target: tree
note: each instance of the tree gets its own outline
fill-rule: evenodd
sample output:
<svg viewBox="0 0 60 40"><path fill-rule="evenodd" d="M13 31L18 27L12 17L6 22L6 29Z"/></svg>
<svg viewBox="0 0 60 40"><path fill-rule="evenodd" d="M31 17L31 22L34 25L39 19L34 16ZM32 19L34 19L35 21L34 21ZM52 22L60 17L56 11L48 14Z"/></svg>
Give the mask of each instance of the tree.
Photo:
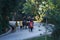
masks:
<svg viewBox="0 0 60 40"><path fill-rule="evenodd" d="M8 28L9 21L10 15L11 17L11 12L13 12L17 10L17 5L18 7L19 0L0 0L0 24L1 28L2 28L0 32L3 30L5 33L6 29L7 28Z"/></svg>
<svg viewBox="0 0 60 40"><path fill-rule="evenodd" d="M60 39L60 30L59 32L60 28L60 7L59 3L60 5L60 0L53 0L53 4L55 5L55 10L54 8L51 12L51 16L50 14L51 18L51 19L55 25L55 29L56 28L52 33L53 40L60 40L59 37Z"/></svg>
<svg viewBox="0 0 60 40"><path fill-rule="evenodd" d="M39 3L41 2L39 0L27 0L25 4L23 4L24 7L23 7L23 10L22 13L24 13L24 14L30 14L31 17L31 15L34 16L36 18L35 16L38 16L38 20L41 21L39 20L39 13L38 13L38 9L39 9ZM39 2L39 3L38 2ZM36 19L37 20L37 19Z"/></svg>

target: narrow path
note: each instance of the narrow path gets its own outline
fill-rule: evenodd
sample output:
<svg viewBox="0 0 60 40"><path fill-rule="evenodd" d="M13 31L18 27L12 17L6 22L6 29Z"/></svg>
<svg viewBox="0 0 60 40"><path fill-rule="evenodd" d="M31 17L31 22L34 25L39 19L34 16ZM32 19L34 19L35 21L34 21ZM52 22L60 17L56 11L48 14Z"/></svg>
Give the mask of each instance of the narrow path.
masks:
<svg viewBox="0 0 60 40"><path fill-rule="evenodd" d="M40 36L41 33L42 35L45 34L45 27L41 25L39 26L41 27L37 27L40 25L37 23L35 23L34 26L33 32L29 32L29 30L28 29L20 30L19 26L16 30L16 32L10 34L2 37L0 37L0 40L21 40L34 37L39 36ZM39 31L40 28L41 31Z"/></svg>

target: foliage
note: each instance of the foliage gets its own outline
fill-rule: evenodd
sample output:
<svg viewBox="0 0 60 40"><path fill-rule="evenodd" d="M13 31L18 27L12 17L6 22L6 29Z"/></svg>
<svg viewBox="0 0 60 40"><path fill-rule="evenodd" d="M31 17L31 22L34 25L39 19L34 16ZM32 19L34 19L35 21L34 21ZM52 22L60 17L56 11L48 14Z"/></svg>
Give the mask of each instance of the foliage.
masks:
<svg viewBox="0 0 60 40"><path fill-rule="evenodd" d="M60 0L53 0L53 5L54 3L55 7L52 11L51 9L50 12L48 16L49 18L48 17L48 22L55 24L55 28L56 28L52 33L53 40L59 40L60 36L60 7L59 3L60 5Z"/></svg>
<svg viewBox="0 0 60 40"><path fill-rule="evenodd" d="M35 5L30 1L26 1L26 3L22 5L24 6L23 9L22 13L29 14L33 15L35 10L36 10Z"/></svg>
<svg viewBox="0 0 60 40"><path fill-rule="evenodd" d="M7 27L8 27L9 21L11 14L11 12L13 12L17 10L17 7L19 2L18 1L20 0L0 0L0 27L3 32L5 32ZM0 32L1 32L1 31L0 30Z"/></svg>
<svg viewBox="0 0 60 40"><path fill-rule="evenodd" d="M45 40L45 36L39 36L41 37L36 37L28 39L25 40ZM47 36L47 40L53 40L51 37Z"/></svg>

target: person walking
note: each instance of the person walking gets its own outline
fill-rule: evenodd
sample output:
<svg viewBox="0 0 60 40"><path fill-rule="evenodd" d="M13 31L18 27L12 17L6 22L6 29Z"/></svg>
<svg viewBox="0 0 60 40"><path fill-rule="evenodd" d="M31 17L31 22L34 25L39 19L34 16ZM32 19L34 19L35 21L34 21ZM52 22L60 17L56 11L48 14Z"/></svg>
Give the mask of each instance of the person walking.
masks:
<svg viewBox="0 0 60 40"><path fill-rule="evenodd" d="M22 24L23 24L23 27L25 30L26 26L26 17L24 16Z"/></svg>
<svg viewBox="0 0 60 40"><path fill-rule="evenodd" d="M33 22L34 21L30 20L29 27L29 31L31 31L32 33L33 29Z"/></svg>
<svg viewBox="0 0 60 40"><path fill-rule="evenodd" d="M20 29L24 28L23 27L22 21L20 21Z"/></svg>

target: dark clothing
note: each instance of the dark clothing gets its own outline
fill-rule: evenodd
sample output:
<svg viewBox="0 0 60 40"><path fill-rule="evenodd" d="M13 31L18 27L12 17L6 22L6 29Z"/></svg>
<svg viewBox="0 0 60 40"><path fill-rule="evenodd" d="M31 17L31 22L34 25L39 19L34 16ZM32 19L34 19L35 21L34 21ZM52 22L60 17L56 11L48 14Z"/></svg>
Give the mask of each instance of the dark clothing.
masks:
<svg viewBox="0 0 60 40"><path fill-rule="evenodd" d="M20 30L21 29L24 27L20 26Z"/></svg>
<svg viewBox="0 0 60 40"><path fill-rule="evenodd" d="M29 31L33 32L31 31L33 31L33 27L29 27Z"/></svg>
<svg viewBox="0 0 60 40"><path fill-rule="evenodd" d="M26 20L23 20L23 27L25 25L26 27Z"/></svg>

